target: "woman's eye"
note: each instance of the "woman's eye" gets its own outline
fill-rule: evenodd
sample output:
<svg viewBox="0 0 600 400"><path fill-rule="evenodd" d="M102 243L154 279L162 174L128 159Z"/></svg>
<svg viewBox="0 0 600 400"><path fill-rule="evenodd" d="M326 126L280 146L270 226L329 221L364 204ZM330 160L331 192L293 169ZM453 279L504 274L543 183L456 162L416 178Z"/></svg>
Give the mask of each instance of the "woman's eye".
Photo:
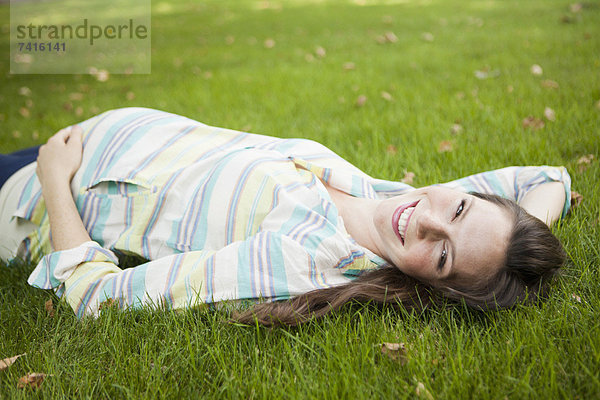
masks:
<svg viewBox="0 0 600 400"><path fill-rule="evenodd" d="M460 216L462 214L465 204L465 200L462 200L456 212L456 217Z"/></svg>
<svg viewBox="0 0 600 400"><path fill-rule="evenodd" d="M444 248L442 251L438 267L439 270L442 270L445 264L447 256L447 250Z"/></svg>

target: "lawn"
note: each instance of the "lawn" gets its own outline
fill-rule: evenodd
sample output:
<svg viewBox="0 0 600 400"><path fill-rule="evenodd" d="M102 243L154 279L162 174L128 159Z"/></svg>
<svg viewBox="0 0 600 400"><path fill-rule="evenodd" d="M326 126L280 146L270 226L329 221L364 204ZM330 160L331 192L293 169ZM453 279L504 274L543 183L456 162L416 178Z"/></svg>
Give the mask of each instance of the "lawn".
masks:
<svg viewBox="0 0 600 400"><path fill-rule="evenodd" d="M373 176L397 181L412 171L416 187L510 165L564 165L570 170L574 188L584 199L554 230L572 259L544 304L482 315L462 308L410 314L366 306L349 308L336 315L292 329L269 329L229 324L227 311L187 310L183 312L121 311L110 309L97 319L77 320L71 309L50 293L25 284L33 265L12 269L0 264L0 358L27 353L0 374L0 397L175 398L205 396L215 398L557 398L600 398L600 167L600 2L551 0L224 1L153 1L151 75L109 75L101 81L90 75L10 75L9 70L9 4L0 4L0 81L0 153L41 143L57 130L114 107L143 106L178 113L212 125L283 137L303 137L318 140ZM17 389L19 378L32 371L50 375L36 391ZM382 354L383 342L404 343L402 356ZM580 159L591 154L595 158L588 164ZM45 307L48 299L54 305L51 313Z"/></svg>

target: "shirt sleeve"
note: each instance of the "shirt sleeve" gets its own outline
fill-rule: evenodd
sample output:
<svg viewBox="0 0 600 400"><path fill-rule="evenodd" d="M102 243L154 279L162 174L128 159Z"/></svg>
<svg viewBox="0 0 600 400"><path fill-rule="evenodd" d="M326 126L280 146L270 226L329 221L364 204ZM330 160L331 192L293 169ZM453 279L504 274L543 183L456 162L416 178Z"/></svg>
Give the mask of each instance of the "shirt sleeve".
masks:
<svg viewBox="0 0 600 400"><path fill-rule="evenodd" d="M515 201L519 204L531 190L544 183L557 181L563 184L565 192L565 201L561 217L565 217L570 208L571 190L571 179L565 167L541 166L528 166L526 167L514 166L501 169L480 173L442 184L440 185L450 188L467 192L476 192L490 194L495 194Z"/></svg>
<svg viewBox="0 0 600 400"><path fill-rule="evenodd" d="M138 308L144 306L164 307L176 309L226 300L259 299L280 300L318 288L326 287L348 281L341 269L327 268L318 268L314 260L301 244L284 235L273 232L260 232L246 240L233 243L217 251L193 251L168 256L131 268L123 270L118 267L118 261L114 254L94 242L88 242L74 249L56 252L44 257L27 281L33 286L45 289L57 288L79 317L98 314L103 303L108 301L123 308Z"/></svg>

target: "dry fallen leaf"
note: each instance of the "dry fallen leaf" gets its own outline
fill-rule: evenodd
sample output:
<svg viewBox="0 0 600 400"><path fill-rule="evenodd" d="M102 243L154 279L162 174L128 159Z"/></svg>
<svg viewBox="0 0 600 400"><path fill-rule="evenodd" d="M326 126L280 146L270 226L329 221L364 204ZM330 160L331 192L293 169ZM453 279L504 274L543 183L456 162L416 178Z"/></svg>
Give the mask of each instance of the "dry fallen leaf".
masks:
<svg viewBox="0 0 600 400"><path fill-rule="evenodd" d="M385 91L383 91L381 92L381 96L384 100L388 101L392 101L393 99L392 95L389 93Z"/></svg>
<svg viewBox="0 0 600 400"><path fill-rule="evenodd" d="M406 349L404 343L391 343L383 342L381 350L382 354L386 355L391 359L395 361L399 361L403 365L407 362L407 354Z"/></svg>
<svg viewBox="0 0 600 400"><path fill-rule="evenodd" d="M27 108L23 107L22 106L19 110L19 114L25 118L29 118L30 116L30 112Z"/></svg>
<svg viewBox="0 0 600 400"><path fill-rule="evenodd" d="M507 91L508 93L512 93L514 91L514 87L512 85L508 85L507 87Z"/></svg>
<svg viewBox="0 0 600 400"><path fill-rule="evenodd" d="M585 171L594 159L594 155L593 154L589 154L579 158L577 162L578 166L578 170L580 173Z"/></svg>
<svg viewBox="0 0 600 400"><path fill-rule="evenodd" d="M17 138L17 139L21 137L21 135L20 131L16 130L12 132L12 136L15 138Z"/></svg>
<svg viewBox="0 0 600 400"><path fill-rule="evenodd" d="M387 42L393 43L397 42L398 38L397 37L393 32L389 31L384 34L384 37Z"/></svg>
<svg viewBox="0 0 600 400"><path fill-rule="evenodd" d="M434 41L434 36L433 34L429 32L426 32L422 34L422 39L425 41L430 42Z"/></svg>
<svg viewBox="0 0 600 400"><path fill-rule="evenodd" d="M0 360L0 371L6 370L9 367L19 358L22 356L23 356L27 353L23 353L23 354L18 355Z"/></svg>
<svg viewBox="0 0 600 400"><path fill-rule="evenodd" d="M118 306L118 302L114 299L110 298L100 304L99 309L99 311L110 308Z"/></svg>
<svg viewBox="0 0 600 400"><path fill-rule="evenodd" d="M77 92L74 92L69 94L69 99L72 101L79 101L83 99L84 97L85 96L81 93Z"/></svg>
<svg viewBox="0 0 600 400"><path fill-rule="evenodd" d="M135 98L135 93L131 91L128 91L126 94L126 99L130 101L134 100Z"/></svg>
<svg viewBox="0 0 600 400"><path fill-rule="evenodd" d="M582 8L582 4L580 3L574 3L570 5L570 10L572 13L576 13L580 12Z"/></svg>
<svg viewBox="0 0 600 400"><path fill-rule="evenodd" d="M412 184L415 176L415 173L406 171L404 176L401 180L401 182L408 184Z"/></svg>
<svg viewBox="0 0 600 400"><path fill-rule="evenodd" d="M55 313L53 305L52 299L50 299L46 301L44 307L49 316L52 318L54 317Z"/></svg>
<svg viewBox="0 0 600 400"><path fill-rule="evenodd" d="M24 86L19 89L19 94L26 97L31 95L31 90L27 87Z"/></svg>
<svg viewBox="0 0 600 400"><path fill-rule="evenodd" d="M427 390L422 382L418 382L416 389L416 393L418 397L422 397L428 400L433 400L433 397L431 393Z"/></svg>
<svg viewBox="0 0 600 400"><path fill-rule="evenodd" d="M274 47L276 43L274 39L270 38L269 38L264 41L264 47L269 49Z"/></svg>
<svg viewBox="0 0 600 400"><path fill-rule="evenodd" d="M396 155L397 153L397 147L391 144L389 144L386 149L386 153L390 155Z"/></svg>
<svg viewBox="0 0 600 400"><path fill-rule="evenodd" d="M367 100L367 97L364 95L359 95L356 101L356 105L357 107L361 107L364 106Z"/></svg>
<svg viewBox="0 0 600 400"><path fill-rule="evenodd" d="M533 117L534 116L529 116L524 119L522 123L524 128L529 128L533 130L536 130L544 128L545 124L541 119Z"/></svg>
<svg viewBox="0 0 600 400"><path fill-rule="evenodd" d="M541 86L545 88L556 89L560 88L559 87L559 84L555 81L547 79L542 81L541 82Z"/></svg>
<svg viewBox="0 0 600 400"><path fill-rule="evenodd" d="M445 152L449 152L453 151L453 144L451 141L447 140L444 140L440 142L438 146L438 152L441 153Z"/></svg>
<svg viewBox="0 0 600 400"><path fill-rule="evenodd" d="M350 70L354 70L355 68L355 63L351 62L347 62L343 64L343 69L348 71Z"/></svg>
<svg viewBox="0 0 600 400"><path fill-rule="evenodd" d="M97 70L99 71L95 74L95 78L100 82L105 82L109 79L110 75L108 71L106 70Z"/></svg>
<svg viewBox="0 0 600 400"><path fill-rule="evenodd" d="M462 125L458 124L459 123L454 123L451 128L451 133L454 135L456 135L462 132L463 128Z"/></svg>
<svg viewBox="0 0 600 400"><path fill-rule="evenodd" d="M326 55L326 51L323 47L319 46L315 48L315 54L320 58L324 58Z"/></svg>
<svg viewBox="0 0 600 400"><path fill-rule="evenodd" d="M582 302L580 296L579 296L574 293L572 293L571 296L573 299L579 303L581 303Z"/></svg>
<svg viewBox="0 0 600 400"><path fill-rule="evenodd" d="M553 109L549 107L545 107L544 113L544 117L548 120L551 121L555 121L556 118L555 113Z"/></svg>
<svg viewBox="0 0 600 400"><path fill-rule="evenodd" d="M305 54L305 60L308 62L312 62L316 59L315 58L312 53L309 53Z"/></svg>
<svg viewBox="0 0 600 400"><path fill-rule="evenodd" d="M29 373L19 379L17 386L20 389L24 389L26 388L31 389L35 389L39 388L47 376L53 376L42 373Z"/></svg>
<svg viewBox="0 0 600 400"><path fill-rule="evenodd" d="M533 75L539 76L543 74L543 70L541 66L537 64L535 64L531 66L530 70Z"/></svg>
<svg viewBox="0 0 600 400"><path fill-rule="evenodd" d="M575 191L571 191L571 208L575 208L579 206L583 200L583 196L577 192Z"/></svg>
<svg viewBox="0 0 600 400"><path fill-rule="evenodd" d="M75 110L75 115L78 116L82 116L83 114L83 108L80 106L78 106Z"/></svg>

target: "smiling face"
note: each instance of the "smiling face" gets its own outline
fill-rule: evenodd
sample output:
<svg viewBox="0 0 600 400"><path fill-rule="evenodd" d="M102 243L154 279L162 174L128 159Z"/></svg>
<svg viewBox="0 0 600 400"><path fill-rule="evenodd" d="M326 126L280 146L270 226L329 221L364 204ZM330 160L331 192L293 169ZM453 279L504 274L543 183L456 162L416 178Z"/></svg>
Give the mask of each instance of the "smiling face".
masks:
<svg viewBox="0 0 600 400"><path fill-rule="evenodd" d="M493 276L503 265L510 235L513 225L513 219L507 211L492 203L461 192L437 186L433 186L417 190L407 195L399 196L384 200L378 206L373 216L373 222L379 238L379 252L381 256L396 266L407 275L436 286L457 282L466 283L484 281Z"/></svg>

